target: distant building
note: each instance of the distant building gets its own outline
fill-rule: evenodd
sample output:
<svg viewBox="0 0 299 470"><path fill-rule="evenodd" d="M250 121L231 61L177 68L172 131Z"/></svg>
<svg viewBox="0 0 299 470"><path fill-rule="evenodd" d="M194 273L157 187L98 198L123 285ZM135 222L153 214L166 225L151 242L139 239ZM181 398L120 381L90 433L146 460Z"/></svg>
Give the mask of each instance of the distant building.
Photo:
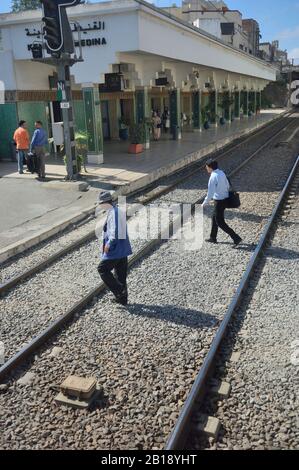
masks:
<svg viewBox="0 0 299 470"><path fill-rule="evenodd" d="M242 22L243 32L247 33L249 45L249 53L253 54L254 56L258 56L259 54L259 48L261 35L260 30L259 24L256 20L252 19L243 19Z"/></svg>
<svg viewBox="0 0 299 470"><path fill-rule="evenodd" d="M242 13L238 10L230 10L225 2L221 1L189 0L183 0L181 8L175 6L166 8L169 13L192 24L196 27L205 31L241 51L255 56L259 56L259 48L260 30L259 25L254 19L242 20Z"/></svg>
<svg viewBox="0 0 299 470"><path fill-rule="evenodd" d="M260 47L260 58L267 61L275 64L275 63L281 67L285 67L285 66L289 65L288 54L286 50L280 50L279 47L279 42L280 41L276 40L271 43L269 42L261 43L259 47Z"/></svg>

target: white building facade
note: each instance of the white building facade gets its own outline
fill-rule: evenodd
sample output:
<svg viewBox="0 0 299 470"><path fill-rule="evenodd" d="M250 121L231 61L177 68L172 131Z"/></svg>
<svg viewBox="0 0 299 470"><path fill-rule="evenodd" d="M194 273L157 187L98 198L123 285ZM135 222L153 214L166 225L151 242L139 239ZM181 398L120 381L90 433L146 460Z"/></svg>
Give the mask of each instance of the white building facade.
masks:
<svg viewBox="0 0 299 470"><path fill-rule="evenodd" d="M81 26L81 40L84 62L75 64L71 69L76 131L87 130L89 137L89 150L90 160L98 163L102 161L104 139L119 139L120 122L135 123L150 118L151 109L162 111L167 107L170 111L172 127L180 128L180 117L182 112L190 116L190 125L196 130L201 128L205 118L204 109L210 113L211 124L216 124L220 114L224 114L227 121L239 117L241 106L245 116L260 107L260 93L269 82L276 80L276 71L271 65L238 50L176 17L143 1L135 0L121 0L102 3L81 5L68 10L69 19ZM0 79L5 89L5 103L0 104L0 159L7 155L12 131L19 119L25 119L32 127L34 120L39 119L46 123L50 136L52 123L61 119L55 83L56 71L55 67L32 61L32 44L41 42L42 26L40 10L13 14L0 14ZM75 30L74 37L78 42L78 34ZM176 132L178 139L181 133Z"/></svg>

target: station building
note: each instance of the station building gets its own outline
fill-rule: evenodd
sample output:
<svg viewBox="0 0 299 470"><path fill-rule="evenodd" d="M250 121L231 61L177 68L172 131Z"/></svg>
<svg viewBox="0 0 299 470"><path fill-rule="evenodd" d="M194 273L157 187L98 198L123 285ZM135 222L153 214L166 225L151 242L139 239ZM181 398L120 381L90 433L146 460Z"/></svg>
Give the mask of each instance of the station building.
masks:
<svg viewBox="0 0 299 470"><path fill-rule="evenodd" d="M222 116L227 123L242 116L254 113L261 107L261 93L268 83L276 80L276 69L269 64L232 46L191 24L167 12L141 0L117 0L102 3L79 5L68 10L69 19L73 25L77 52L79 55L79 42L83 53L84 62L77 63L70 69L74 103L74 123L76 131L88 131L88 158L91 163L102 163L105 156L105 146L119 139L120 126L125 123L129 126L150 118L153 110L163 111L167 107L170 113L171 129L176 129L173 135L176 139L184 138L184 132L201 131L207 114L212 125L216 126ZM0 79L3 83L5 92L0 109L0 159L8 158L11 151L11 139L18 120L25 119L32 131L36 119L43 121L51 137L53 123L61 121L61 110L57 95L57 76L55 67L32 61L32 45L41 42L42 21L41 10L18 13L0 14Z"/></svg>

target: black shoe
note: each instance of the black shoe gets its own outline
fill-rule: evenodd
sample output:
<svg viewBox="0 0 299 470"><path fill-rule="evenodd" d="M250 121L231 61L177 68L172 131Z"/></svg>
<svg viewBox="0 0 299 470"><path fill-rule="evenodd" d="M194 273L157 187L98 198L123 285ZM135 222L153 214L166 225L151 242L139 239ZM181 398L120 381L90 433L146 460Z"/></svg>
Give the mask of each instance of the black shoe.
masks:
<svg viewBox="0 0 299 470"><path fill-rule="evenodd" d="M242 242L242 238L240 237L238 237L238 238L234 240L234 246L237 247Z"/></svg>
<svg viewBox="0 0 299 470"><path fill-rule="evenodd" d="M126 296L119 296L117 297L113 300L115 304L116 303L119 304L124 305L124 306L128 304L128 297Z"/></svg>
<svg viewBox="0 0 299 470"><path fill-rule="evenodd" d="M206 241L207 243L216 244L218 243L216 239L210 238L208 239L206 239Z"/></svg>

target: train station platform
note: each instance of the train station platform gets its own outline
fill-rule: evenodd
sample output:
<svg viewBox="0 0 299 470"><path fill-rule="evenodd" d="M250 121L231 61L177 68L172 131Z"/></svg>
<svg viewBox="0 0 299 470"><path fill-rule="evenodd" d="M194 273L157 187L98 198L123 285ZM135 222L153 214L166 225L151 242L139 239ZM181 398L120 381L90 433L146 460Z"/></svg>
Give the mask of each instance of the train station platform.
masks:
<svg viewBox="0 0 299 470"><path fill-rule="evenodd" d="M106 143L104 149L105 163L99 166L87 165L87 173L82 172L82 181L88 183L90 191L78 192L79 185L63 181L66 174L64 163L49 158L46 165L46 182L39 182L34 175L27 173L20 175L16 172L16 162L0 161L0 195L1 199L0 214L0 262L13 255L56 233L94 211L97 190L106 189L112 190L119 194L125 194L142 188L159 179L180 169L214 151L278 118L285 110L262 111L258 116L236 120L232 123L199 132L183 132L182 141L175 141L165 136L158 142L152 142L149 149L138 155L128 154L128 143Z"/></svg>

